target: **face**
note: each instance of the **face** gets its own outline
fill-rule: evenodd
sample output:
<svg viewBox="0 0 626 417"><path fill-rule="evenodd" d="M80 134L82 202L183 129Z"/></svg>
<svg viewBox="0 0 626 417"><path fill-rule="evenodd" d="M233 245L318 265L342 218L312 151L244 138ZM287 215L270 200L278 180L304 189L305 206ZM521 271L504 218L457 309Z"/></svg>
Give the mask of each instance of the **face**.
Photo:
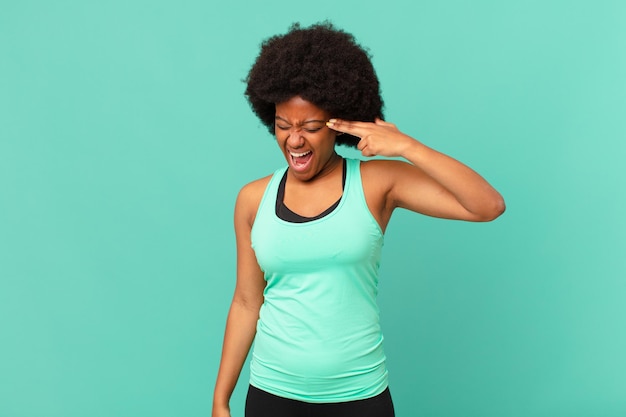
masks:
<svg viewBox="0 0 626 417"><path fill-rule="evenodd" d="M335 140L337 132L329 128L326 123L330 117L328 113L310 102L296 96L284 102L276 104L276 121L275 125L276 139L287 160L292 175L303 181L308 181L328 171L332 170L341 159L335 152Z"/></svg>
<svg viewBox="0 0 626 417"><path fill-rule="evenodd" d="M335 145L336 131L327 127L326 123L330 117L329 113L300 97L296 96L286 101L276 104L276 111L275 128L277 141L289 165L291 174L296 178L303 181L307 181L333 169L340 160L339 156L335 153Z"/></svg>

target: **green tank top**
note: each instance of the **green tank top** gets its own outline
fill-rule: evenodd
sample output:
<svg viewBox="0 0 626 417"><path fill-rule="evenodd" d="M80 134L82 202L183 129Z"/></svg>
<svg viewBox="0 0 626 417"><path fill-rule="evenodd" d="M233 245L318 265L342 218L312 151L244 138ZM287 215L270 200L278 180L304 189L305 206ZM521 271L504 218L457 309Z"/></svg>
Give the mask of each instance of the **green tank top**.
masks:
<svg viewBox="0 0 626 417"><path fill-rule="evenodd" d="M253 386L278 396L309 402L339 402L370 398L384 391L388 383L377 301L378 272L384 235L367 207L362 187L359 160L347 159L346 185L338 206L323 218L303 223L291 223L276 217L275 206L278 184L287 167L277 170L268 185L260 204L251 233L252 246L265 278L264 302L260 311L250 369L250 382Z"/></svg>

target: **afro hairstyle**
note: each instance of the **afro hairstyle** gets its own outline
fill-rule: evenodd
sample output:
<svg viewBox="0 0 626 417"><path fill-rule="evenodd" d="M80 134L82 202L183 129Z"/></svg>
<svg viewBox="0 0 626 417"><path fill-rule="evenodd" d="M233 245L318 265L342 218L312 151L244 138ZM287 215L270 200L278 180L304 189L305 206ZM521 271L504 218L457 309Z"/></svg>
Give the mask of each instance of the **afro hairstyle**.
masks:
<svg viewBox="0 0 626 417"><path fill-rule="evenodd" d="M275 105L288 100L295 96L299 96L326 111L334 118L361 121L373 121L377 118L383 118L383 102L380 91L379 82L368 52L358 44L352 35L334 27L331 23L326 21L303 29L299 23L294 23L285 35L276 35L265 40L261 45L260 52L249 72L245 81L247 85L245 95L253 111L273 136L275 132ZM347 134L337 135L336 144L356 147L360 138Z"/></svg>

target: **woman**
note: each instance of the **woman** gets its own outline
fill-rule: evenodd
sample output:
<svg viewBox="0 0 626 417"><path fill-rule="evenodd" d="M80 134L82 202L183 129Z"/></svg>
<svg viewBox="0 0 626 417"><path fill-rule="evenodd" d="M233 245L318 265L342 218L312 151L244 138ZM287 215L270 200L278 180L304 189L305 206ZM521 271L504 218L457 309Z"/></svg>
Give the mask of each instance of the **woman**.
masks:
<svg viewBox="0 0 626 417"><path fill-rule="evenodd" d="M274 135L288 166L241 188L234 211L237 246L237 283L227 322L221 362L214 394L213 417L229 416L229 400L253 340L255 345L250 368L251 374L245 416L335 416L386 417L394 415L388 384L376 296L379 264L383 235L394 209L399 207L430 216L471 221L491 221L504 211L504 201L497 191L470 168L400 132L393 124L383 121L379 83L368 55L352 36L325 23L303 28L294 24L287 34L273 37L264 42L260 53L247 78L246 95L254 112ZM344 159L334 151L336 143L356 147L366 156L401 157L408 161Z"/></svg>

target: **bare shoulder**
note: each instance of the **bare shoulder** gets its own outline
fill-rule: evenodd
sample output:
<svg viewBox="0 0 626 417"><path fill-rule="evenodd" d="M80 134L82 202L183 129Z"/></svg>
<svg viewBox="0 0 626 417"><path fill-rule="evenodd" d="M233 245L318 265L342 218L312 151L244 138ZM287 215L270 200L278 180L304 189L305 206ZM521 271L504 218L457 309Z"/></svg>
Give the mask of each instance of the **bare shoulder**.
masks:
<svg viewBox="0 0 626 417"><path fill-rule="evenodd" d="M378 221L380 226L384 230L395 208L408 206L405 202L407 194L421 196L429 179L422 170L414 165L404 161L375 159L362 162L361 167L361 174L364 193L370 210Z"/></svg>
<svg viewBox="0 0 626 417"><path fill-rule="evenodd" d="M370 160L361 161L362 170L369 170L377 173L378 175L384 171L388 171L401 170L415 166L403 160L389 159L372 159Z"/></svg>
<svg viewBox="0 0 626 417"><path fill-rule="evenodd" d="M268 175L268 176L255 180L243 186L240 191L238 196L238 200L240 199L245 201L254 200L258 199L259 203L262 197L269 182L273 175Z"/></svg>
<svg viewBox="0 0 626 417"><path fill-rule="evenodd" d="M384 189L389 190L397 179L409 170L414 170L415 168L412 164L399 160L374 159L374 160L361 161L361 173L363 181L366 186L374 186L378 188L380 187Z"/></svg>
<svg viewBox="0 0 626 417"><path fill-rule="evenodd" d="M252 225L262 198L272 175L267 176L253 181L243 186L239 192L236 203L235 214L236 219L244 220L248 225Z"/></svg>
<svg viewBox="0 0 626 417"><path fill-rule="evenodd" d="M373 159L361 162L361 176L363 189L368 207L384 232L395 207L391 196L394 184L398 182L398 178L402 175L402 171L408 164L402 161L394 160Z"/></svg>

